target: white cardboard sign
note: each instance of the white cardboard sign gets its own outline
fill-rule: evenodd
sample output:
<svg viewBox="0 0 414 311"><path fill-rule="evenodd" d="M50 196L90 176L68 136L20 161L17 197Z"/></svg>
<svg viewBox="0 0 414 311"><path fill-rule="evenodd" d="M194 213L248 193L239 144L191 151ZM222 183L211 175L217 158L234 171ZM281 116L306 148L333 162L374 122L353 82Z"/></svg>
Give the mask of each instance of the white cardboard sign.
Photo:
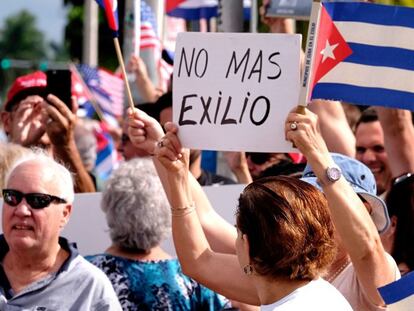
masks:
<svg viewBox="0 0 414 311"><path fill-rule="evenodd" d="M199 149L268 152L285 152L293 150L291 143L285 141L284 124L288 112L298 104L300 65L301 35L275 34L217 33L180 33L177 38L174 66L173 91L173 122L179 125L179 136L183 145L190 148Z"/></svg>

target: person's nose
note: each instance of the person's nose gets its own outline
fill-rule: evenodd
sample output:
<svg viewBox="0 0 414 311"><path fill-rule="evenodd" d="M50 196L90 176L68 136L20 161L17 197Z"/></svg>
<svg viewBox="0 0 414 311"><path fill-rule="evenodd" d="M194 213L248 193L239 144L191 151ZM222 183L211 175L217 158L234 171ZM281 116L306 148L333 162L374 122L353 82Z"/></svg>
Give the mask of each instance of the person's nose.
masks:
<svg viewBox="0 0 414 311"><path fill-rule="evenodd" d="M17 206L13 207L15 209L14 214L19 217L25 217L30 216L31 212L30 206L28 204L25 199L22 199L22 200Z"/></svg>
<svg viewBox="0 0 414 311"><path fill-rule="evenodd" d="M367 149L364 153L362 158L362 162L366 164L368 164L376 161L376 157L375 152L370 149Z"/></svg>

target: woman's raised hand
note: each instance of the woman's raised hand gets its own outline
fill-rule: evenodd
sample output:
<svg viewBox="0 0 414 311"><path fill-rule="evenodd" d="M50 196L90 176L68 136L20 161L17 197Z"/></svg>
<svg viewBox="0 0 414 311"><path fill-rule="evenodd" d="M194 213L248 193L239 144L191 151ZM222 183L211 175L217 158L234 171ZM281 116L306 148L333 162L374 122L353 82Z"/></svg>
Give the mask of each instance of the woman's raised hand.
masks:
<svg viewBox="0 0 414 311"><path fill-rule="evenodd" d="M321 134L318 122L318 116L307 109L305 109L305 114L299 114L293 111L289 113L285 123L285 135L287 140L291 141L299 150L303 154L309 159L315 156L317 157L321 155L326 154L329 152L325 142Z"/></svg>
<svg viewBox="0 0 414 311"><path fill-rule="evenodd" d="M134 109L128 108L127 112L128 118L128 134L131 141L134 146L143 150L144 150L150 154L154 154L157 143L164 135L164 131L163 131L161 126L157 120L153 118L143 111L137 108Z"/></svg>
<svg viewBox="0 0 414 311"><path fill-rule="evenodd" d="M178 127L174 124L168 121L165 125L166 134L157 144L156 148L155 153L158 159L161 163L169 172L173 173L177 173L182 176L187 176L189 168L189 150L181 147L181 143L177 135Z"/></svg>

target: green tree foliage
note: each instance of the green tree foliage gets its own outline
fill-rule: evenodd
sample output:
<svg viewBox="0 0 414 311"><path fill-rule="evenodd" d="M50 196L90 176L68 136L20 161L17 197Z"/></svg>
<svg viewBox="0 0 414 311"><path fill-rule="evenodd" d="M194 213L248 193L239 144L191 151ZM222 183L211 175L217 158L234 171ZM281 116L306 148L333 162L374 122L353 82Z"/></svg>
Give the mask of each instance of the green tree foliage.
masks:
<svg viewBox="0 0 414 311"><path fill-rule="evenodd" d="M8 58L15 59L32 60L34 63L47 56L47 50L43 33L36 28L36 18L30 12L23 10L18 13L7 18L4 22L3 27L0 31L0 55L2 59ZM18 76L33 70L34 68L23 69L17 68L11 68L4 70L0 70L0 94L3 99L7 89L14 79Z"/></svg>
<svg viewBox="0 0 414 311"><path fill-rule="evenodd" d="M64 4L68 7L68 21L65 30L65 39L68 45L68 48L71 58L76 60L81 61L82 57L83 33L84 1L76 0L64 0ZM99 12L99 24L98 61L99 65L109 69L115 70L117 68L118 64L112 36L107 24L106 18L102 9L100 7ZM124 1L118 1L118 7L120 31L119 30L120 36L119 38L121 46L123 38L122 33L124 5Z"/></svg>
<svg viewBox="0 0 414 311"><path fill-rule="evenodd" d="M0 37L0 55L3 57L9 57L21 59L35 60L46 57L46 47L43 33L36 28L36 18L32 14L25 10L22 11L12 16L8 17L5 21L1 36Z"/></svg>

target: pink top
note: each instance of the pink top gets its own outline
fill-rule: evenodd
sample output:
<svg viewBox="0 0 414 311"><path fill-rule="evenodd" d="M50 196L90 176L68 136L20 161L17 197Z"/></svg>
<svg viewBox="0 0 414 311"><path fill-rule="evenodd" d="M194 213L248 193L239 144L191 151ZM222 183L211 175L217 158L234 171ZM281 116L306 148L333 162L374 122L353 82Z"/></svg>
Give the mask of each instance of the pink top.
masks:
<svg viewBox="0 0 414 311"><path fill-rule="evenodd" d="M334 287L336 287L348 301L352 307L356 311L379 311L386 310L386 307L380 307L373 304L369 299L365 293L363 288L359 282L354 269L352 263L349 263L346 267L331 283ZM398 280L400 277L399 269L394 260L388 253L387 256L388 260L395 266L395 280Z"/></svg>

